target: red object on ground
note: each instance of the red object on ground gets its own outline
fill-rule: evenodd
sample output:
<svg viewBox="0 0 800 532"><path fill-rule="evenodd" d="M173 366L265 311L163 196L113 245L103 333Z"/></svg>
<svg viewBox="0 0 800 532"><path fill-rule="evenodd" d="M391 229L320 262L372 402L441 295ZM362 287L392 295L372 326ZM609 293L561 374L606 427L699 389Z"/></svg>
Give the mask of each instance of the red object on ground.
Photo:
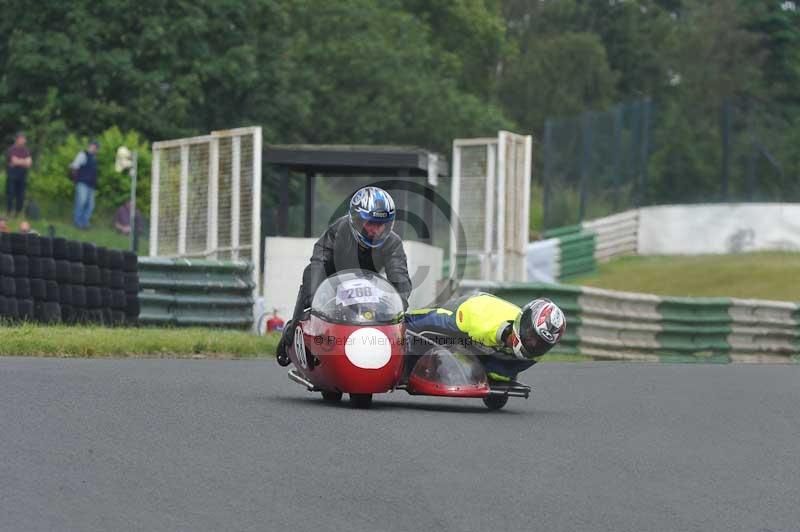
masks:
<svg viewBox="0 0 800 532"><path fill-rule="evenodd" d="M283 320L276 316L274 316L267 321L267 331L270 332L283 330L285 324Z"/></svg>

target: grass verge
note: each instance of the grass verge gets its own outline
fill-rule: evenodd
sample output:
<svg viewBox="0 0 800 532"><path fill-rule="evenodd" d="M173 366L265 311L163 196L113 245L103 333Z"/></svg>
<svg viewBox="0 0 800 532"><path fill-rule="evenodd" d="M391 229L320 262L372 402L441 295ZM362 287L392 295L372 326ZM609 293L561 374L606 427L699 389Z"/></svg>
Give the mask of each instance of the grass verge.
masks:
<svg viewBox="0 0 800 532"><path fill-rule="evenodd" d="M711 255L684 257L626 257L599 264L599 272L593 275L572 279L568 283L623 291L649 293L660 295L706 297L729 297L792 301L800 301L800 283L794 282L800 269L800 253L751 253L736 255Z"/></svg>
<svg viewBox="0 0 800 532"><path fill-rule="evenodd" d="M280 334L272 333L262 336L256 336L246 332L192 328L114 328L83 326L49 326L30 324L7 326L0 323L0 356L38 356L95 358L110 357L155 357L176 358L200 356L210 358L273 358ZM549 354L542 357L542 362L579 362L593 360L587 356L571 354Z"/></svg>
<svg viewBox="0 0 800 532"><path fill-rule="evenodd" d="M163 357L186 357L201 356L221 358L236 357L246 358L263 357L273 357L279 334L270 334L262 337L239 331L216 330L199 328L174 329L166 328L112 328L84 326L48 326L28 324L13 326L0 326L0 355L48 356L63 357L123 357L140 356Z"/></svg>

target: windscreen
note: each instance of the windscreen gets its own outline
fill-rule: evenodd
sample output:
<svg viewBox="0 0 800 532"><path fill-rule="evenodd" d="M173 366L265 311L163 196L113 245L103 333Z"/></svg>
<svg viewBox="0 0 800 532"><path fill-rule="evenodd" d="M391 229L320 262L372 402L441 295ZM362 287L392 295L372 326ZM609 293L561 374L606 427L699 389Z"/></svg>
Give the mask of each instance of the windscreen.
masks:
<svg viewBox="0 0 800 532"><path fill-rule="evenodd" d="M443 347L435 347L422 356L413 369L413 375L426 382L439 384L446 387L478 387L487 385L487 379L485 371L475 356L450 350Z"/></svg>
<svg viewBox="0 0 800 532"><path fill-rule="evenodd" d="M367 325L372 324L398 324L403 318L403 306L402 299L394 288L386 279L375 273L361 270L346 270L327 278L316 291L312 303L311 312L328 321L336 323Z"/></svg>

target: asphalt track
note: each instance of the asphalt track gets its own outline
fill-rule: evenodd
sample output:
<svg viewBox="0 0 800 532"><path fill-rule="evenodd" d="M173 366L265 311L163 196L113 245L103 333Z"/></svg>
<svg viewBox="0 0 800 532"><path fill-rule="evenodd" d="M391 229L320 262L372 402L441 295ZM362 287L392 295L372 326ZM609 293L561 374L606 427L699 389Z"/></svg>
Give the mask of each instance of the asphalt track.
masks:
<svg viewBox="0 0 800 532"><path fill-rule="evenodd" d="M800 531L800 366L581 364L541 364L525 374L535 390L533 400L512 400L503 412L488 412L479 401L412 397L403 393L381 396L369 412L328 405L289 380L273 361L95 360L0 358L0 531L166 531L313 530L380 531L384 530L521 531Z"/></svg>

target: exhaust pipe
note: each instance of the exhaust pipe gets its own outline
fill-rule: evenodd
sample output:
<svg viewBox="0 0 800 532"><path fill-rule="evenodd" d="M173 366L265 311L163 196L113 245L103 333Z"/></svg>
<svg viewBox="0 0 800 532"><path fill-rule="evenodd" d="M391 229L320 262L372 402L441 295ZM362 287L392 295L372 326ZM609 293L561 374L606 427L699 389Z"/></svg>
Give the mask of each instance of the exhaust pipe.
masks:
<svg viewBox="0 0 800 532"><path fill-rule="evenodd" d="M288 378L293 381L305 387L309 391L317 391L315 386L309 381L302 376L294 369L288 371Z"/></svg>

